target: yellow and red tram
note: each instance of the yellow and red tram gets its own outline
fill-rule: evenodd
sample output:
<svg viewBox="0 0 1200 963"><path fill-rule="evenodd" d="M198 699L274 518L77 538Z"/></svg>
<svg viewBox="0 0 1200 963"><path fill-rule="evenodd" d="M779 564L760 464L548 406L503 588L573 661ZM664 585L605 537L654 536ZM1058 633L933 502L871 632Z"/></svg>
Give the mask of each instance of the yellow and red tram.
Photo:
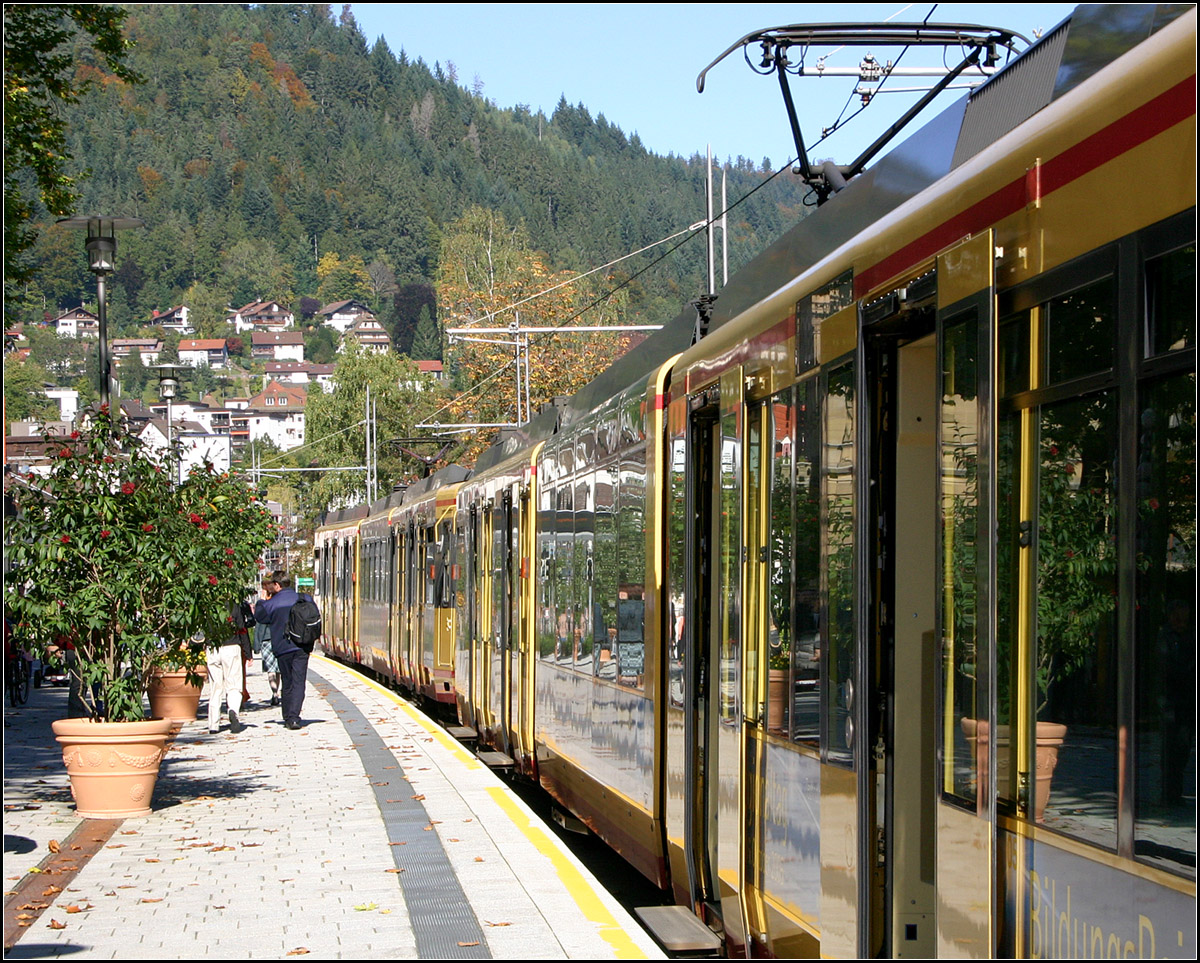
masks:
<svg viewBox="0 0 1200 963"><path fill-rule="evenodd" d="M446 610L458 718L723 937L731 956L1195 956L1195 443L1195 7L1082 8L1012 65L836 194L728 283L698 341L686 314L573 398L507 437L439 496L419 492L351 518L331 517L318 536L318 578L332 650L419 689L417 650L378 635ZM370 596L391 613L374 616L343 579L370 556L388 559L393 595ZM420 594L414 582L442 572L446 591ZM371 556L363 547L387 537L400 547ZM384 665L374 650L404 651Z"/></svg>

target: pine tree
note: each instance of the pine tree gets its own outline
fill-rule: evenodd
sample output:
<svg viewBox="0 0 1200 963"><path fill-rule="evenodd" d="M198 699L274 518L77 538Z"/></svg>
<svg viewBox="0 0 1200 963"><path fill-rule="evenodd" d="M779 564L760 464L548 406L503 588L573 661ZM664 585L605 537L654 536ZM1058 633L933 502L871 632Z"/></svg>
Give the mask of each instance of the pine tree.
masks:
<svg viewBox="0 0 1200 963"><path fill-rule="evenodd" d="M420 360L442 360L442 342L437 325L427 305L423 305L420 310L416 332L414 337L410 354L412 358Z"/></svg>

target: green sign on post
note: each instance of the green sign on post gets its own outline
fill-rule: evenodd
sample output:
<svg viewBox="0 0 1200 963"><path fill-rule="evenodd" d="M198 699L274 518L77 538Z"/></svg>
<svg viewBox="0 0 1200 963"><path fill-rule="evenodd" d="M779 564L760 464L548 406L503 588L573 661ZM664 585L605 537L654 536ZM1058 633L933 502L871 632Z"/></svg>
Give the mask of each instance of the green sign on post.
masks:
<svg viewBox="0 0 1200 963"><path fill-rule="evenodd" d="M312 577L308 577L298 576L295 580L295 584L297 588L307 588L315 586L315 579Z"/></svg>

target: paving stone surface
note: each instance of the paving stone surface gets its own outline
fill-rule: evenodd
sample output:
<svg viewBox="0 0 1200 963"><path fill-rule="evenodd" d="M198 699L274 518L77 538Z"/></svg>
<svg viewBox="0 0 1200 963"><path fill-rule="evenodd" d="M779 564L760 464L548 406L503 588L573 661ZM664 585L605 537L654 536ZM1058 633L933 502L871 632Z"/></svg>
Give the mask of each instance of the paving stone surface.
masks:
<svg viewBox="0 0 1200 963"><path fill-rule="evenodd" d="M43 896L53 879L44 873L22 890L24 898L50 904L4 955L14 959L275 959L299 955L335 959L373 956L529 959L663 958L656 945L506 785L438 727L395 695L329 660L313 658L301 731L288 731L268 701L266 679L254 669L248 679L252 703L241 715L244 732L209 734L205 722L185 724L166 757L149 817L127 819L60 893ZM66 691L42 688L24 708L5 711L4 801L5 889L10 891L79 825L49 721L65 714ZM424 863L408 864L408 844L396 845L402 826L389 813L403 803L424 807L419 831L433 833L465 902L457 909L422 896L429 871ZM361 750L373 731L388 752L370 757ZM428 942L431 930L441 942L436 953ZM441 911L448 922L430 927Z"/></svg>

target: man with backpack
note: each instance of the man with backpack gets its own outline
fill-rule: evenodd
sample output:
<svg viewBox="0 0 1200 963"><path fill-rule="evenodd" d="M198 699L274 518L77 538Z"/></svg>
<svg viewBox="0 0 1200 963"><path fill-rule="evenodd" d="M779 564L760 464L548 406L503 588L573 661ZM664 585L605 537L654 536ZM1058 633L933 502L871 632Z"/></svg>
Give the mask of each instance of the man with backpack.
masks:
<svg viewBox="0 0 1200 963"><path fill-rule="evenodd" d="M270 644L278 662L281 679L281 698L284 724L289 729L301 729L300 713L305 693L308 660L316 639L320 634L320 618L316 616L315 637L311 625L312 611L316 608L310 596L297 594L292 587L291 577L285 573L275 572L264 578L264 591L274 590L272 594L258 602L254 611L254 621L270 625Z"/></svg>

